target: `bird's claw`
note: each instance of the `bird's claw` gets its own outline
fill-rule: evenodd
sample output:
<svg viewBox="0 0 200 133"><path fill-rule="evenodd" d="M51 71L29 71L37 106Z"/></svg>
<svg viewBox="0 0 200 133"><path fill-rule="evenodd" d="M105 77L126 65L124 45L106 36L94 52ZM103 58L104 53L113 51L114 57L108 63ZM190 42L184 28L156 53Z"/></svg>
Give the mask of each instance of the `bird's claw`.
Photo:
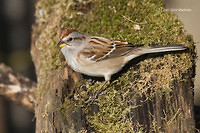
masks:
<svg viewBox="0 0 200 133"><path fill-rule="evenodd" d="M92 98L87 100L86 102L85 100L86 105L88 103L91 103L92 104L97 97L98 94L95 94Z"/></svg>
<svg viewBox="0 0 200 133"><path fill-rule="evenodd" d="M95 94L92 98L87 100L86 102L85 100L86 105L87 103L91 103L92 104L98 96L106 94L108 91L109 90L106 90L102 92L101 93L97 92Z"/></svg>

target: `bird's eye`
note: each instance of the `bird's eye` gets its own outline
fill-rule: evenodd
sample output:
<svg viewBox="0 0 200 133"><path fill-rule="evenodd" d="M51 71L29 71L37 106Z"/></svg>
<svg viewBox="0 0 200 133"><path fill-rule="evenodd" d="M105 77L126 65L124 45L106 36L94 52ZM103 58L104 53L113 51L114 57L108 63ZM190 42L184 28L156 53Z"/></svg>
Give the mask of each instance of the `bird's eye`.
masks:
<svg viewBox="0 0 200 133"><path fill-rule="evenodd" d="M68 41L72 41L73 39L74 38L69 38Z"/></svg>

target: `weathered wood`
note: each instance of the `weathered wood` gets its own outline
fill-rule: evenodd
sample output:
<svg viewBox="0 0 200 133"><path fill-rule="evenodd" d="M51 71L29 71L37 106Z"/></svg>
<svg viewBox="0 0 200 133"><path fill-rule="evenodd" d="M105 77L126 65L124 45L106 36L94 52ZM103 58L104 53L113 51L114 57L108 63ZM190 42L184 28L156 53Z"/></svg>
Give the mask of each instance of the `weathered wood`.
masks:
<svg viewBox="0 0 200 133"><path fill-rule="evenodd" d="M59 26L59 19L56 19L59 15L56 9L47 16L51 17L49 21L43 23L42 17L46 17L44 5L37 5L36 10L37 17L36 20L37 23L33 26L32 40L31 51L32 57L35 65L37 77L38 85L37 89L35 92L37 97L35 106L36 126L36 132L38 133L49 132L47 133L72 132L76 132L81 130L85 125L85 119L81 117L76 117L81 115L81 108L78 108L73 105L72 104L69 109L73 112L68 112L69 114L65 119L62 115L63 104L74 90L74 83L78 81L80 76L76 73L60 62L61 55L57 56L59 54L58 49L55 43L58 39L57 39L60 32ZM69 100L70 104L74 102ZM54 39L50 37L54 35ZM55 32L51 32L52 29ZM50 35L44 38L48 34ZM43 10L44 12L40 14ZM41 12L38 10L42 10Z"/></svg>
<svg viewBox="0 0 200 133"><path fill-rule="evenodd" d="M35 104L36 128L36 133L45 132L89 132L93 131L100 132L194 132L193 99L193 89L194 63L193 42L190 36L183 33L183 27L177 19L169 13L162 11L163 7L162 1L148 2L150 3L135 1L117 0L85 1L59 1L39 0L36 6L36 23L33 27L32 42L31 52L36 69L38 85L36 92L37 99ZM141 57L131 62L119 73L113 76L111 83L105 86L107 93L98 97L93 104L85 104L85 101L92 96L102 83L99 79L93 79L92 82L88 81L76 82L80 81L80 76L69 68L56 45L61 28L68 28L68 26L87 32L92 35L99 35L116 39L126 39L131 42L139 44L147 44L151 43L166 44L171 43L184 44L189 47L188 51L177 53L168 53Z"/></svg>

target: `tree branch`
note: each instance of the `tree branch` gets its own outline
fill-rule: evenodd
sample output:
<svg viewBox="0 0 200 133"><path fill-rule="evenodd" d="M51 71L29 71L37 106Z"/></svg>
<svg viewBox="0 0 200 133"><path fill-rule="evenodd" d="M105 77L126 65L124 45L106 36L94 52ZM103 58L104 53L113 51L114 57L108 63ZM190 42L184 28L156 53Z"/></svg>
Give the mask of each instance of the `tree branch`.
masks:
<svg viewBox="0 0 200 133"><path fill-rule="evenodd" d="M0 66L0 95L3 96L12 101L28 108L29 109L34 110L34 103L35 99L33 91L36 87L36 83L31 81L27 78L21 75L14 72L13 71L13 70L5 65L6 64L1 63Z"/></svg>

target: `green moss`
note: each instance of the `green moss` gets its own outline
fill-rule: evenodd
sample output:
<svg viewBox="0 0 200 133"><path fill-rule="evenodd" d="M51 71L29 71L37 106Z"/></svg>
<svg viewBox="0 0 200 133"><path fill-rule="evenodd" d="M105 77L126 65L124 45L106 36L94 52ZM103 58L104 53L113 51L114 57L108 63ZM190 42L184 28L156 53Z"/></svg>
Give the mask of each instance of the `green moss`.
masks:
<svg viewBox="0 0 200 133"><path fill-rule="evenodd" d="M40 0L36 7L41 9L42 14L37 12L36 14L41 25L44 23L49 22L48 19L53 19L48 17L51 12L57 14L51 23L57 23L52 27L48 26L41 30L40 38L36 44L38 48L42 47L46 47L46 49L41 49L43 52L43 58L45 62L40 64L45 65L47 69L40 74L44 76L52 70L63 67L63 58L56 46L60 30L56 31L56 29L72 28L77 29L81 32L91 35L101 36L117 40L122 40L130 42L134 44L141 44L149 45L154 44L162 45L173 44L182 44L187 45L190 49L194 48L194 43L191 36L186 34L182 24L172 13L164 11L164 6L163 1L159 0L85 0L81 1L75 0L54 0L52 1ZM166 95L170 100L170 95L173 89L172 81L182 82L185 78L180 75L191 69L193 65L193 55L190 53L174 53L159 56L155 58L146 58L142 57L135 65L129 65L133 67L125 67L126 71L119 74L114 78L112 82L104 87L108 92L104 95L99 96L95 103L98 107L98 111L92 114L89 113L91 105L87 105L83 102L92 97L101 85L102 81L92 82L87 82L84 80L76 85L76 91L74 98L77 106L81 106L85 111L87 117L88 123L100 132L117 132L121 131L128 132L137 132L142 131L146 128L145 125L141 125L137 122L133 123L131 118L133 109L137 108L149 100L152 102L158 92L161 96ZM63 114L69 114L70 103L65 100ZM145 96L144 101L140 102L135 101L138 97L142 97ZM172 114L176 112L176 107L171 107L174 109L170 109ZM156 126L156 122L152 122L152 125ZM166 117L166 121L172 119ZM42 86L43 83L38 82ZM153 127L151 131L155 131Z"/></svg>
<svg viewBox="0 0 200 133"><path fill-rule="evenodd" d="M183 24L169 12L164 12L163 1L149 1L148 3L141 1L118 0L118 1L113 0L107 1L103 0L94 2L91 11L86 15L76 15L70 19L66 15L62 21L64 23L63 27L75 28L84 33L92 35L103 36L109 38L123 40L137 44L147 44L145 45L154 44L162 45L171 44L185 44L189 47L192 47L193 41L184 33ZM95 114L87 117L88 120L97 131L102 132L129 132L140 131L144 129L144 125L133 124L131 120L127 116L131 115L131 109L137 108L138 105L130 105L131 101L140 96L146 95L146 100L153 100L156 94L161 93L160 95L166 95L170 96L170 93L173 89L171 81L177 79L182 82L183 78L179 75L182 73L186 73L189 68L193 66L191 59L190 54L186 53L181 54L168 54L161 57L144 59L146 60L139 62L139 69L130 68L127 72L123 74L106 87L109 91L104 95L99 97L95 102L98 106L99 111ZM86 87L87 93L78 98L84 101L88 99L88 95L92 96L101 84L97 82ZM175 114L176 110L175 104L170 110L170 114ZM139 29L133 28L137 24L141 28ZM155 121L151 123L156 127L156 123ZM155 131L153 127L151 131ZM148 93L149 89L151 93ZM168 118L169 121L172 118Z"/></svg>
<svg viewBox="0 0 200 133"><path fill-rule="evenodd" d="M74 103L72 103L74 102L68 99L66 97L65 100L63 104L62 103L61 111L62 115L66 118L70 116L70 114L71 116L74 111L75 111L76 107Z"/></svg>

